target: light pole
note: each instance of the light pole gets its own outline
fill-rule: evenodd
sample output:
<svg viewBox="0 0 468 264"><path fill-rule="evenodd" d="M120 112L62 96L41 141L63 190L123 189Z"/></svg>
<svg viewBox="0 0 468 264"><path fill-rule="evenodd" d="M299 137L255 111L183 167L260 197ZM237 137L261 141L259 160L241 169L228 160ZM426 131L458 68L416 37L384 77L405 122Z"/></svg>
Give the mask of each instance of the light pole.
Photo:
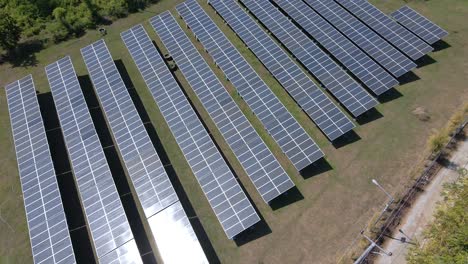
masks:
<svg viewBox="0 0 468 264"><path fill-rule="evenodd" d="M376 247L386 255L388 256L392 256L392 252L388 252L381 247L371 239L367 236L363 233L365 232L361 232L361 235L368 240L371 244L372 245ZM370 252L373 253L375 252Z"/></svg>
<svg viewBox="0 0 468 264"><path fill-rule="evenodd" d="M384 211L388 210L387 209L394 200L393 196L390 195L377 181L378 180L372 179L372 183L374 184L380 189L389 197L390 201L387 203L385 208Z"/></svg>

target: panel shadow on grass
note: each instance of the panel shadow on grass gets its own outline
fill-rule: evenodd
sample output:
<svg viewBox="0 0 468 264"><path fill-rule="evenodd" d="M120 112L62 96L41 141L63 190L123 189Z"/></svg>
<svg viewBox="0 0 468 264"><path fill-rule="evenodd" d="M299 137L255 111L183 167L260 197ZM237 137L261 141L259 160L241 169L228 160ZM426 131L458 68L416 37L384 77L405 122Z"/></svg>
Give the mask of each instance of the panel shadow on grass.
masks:
<svg viewBox="0 0 468 264"><path fill-rule="evenodd" d="M67 221L75 257L78 263L96 263L89 234L86 225L85 217L81 205L74 177L71 171L71 167L65 143L60 126L52 95L49 91L49 93L38 94L38 99L44 124L55 171L57 176L57 180Z"/></svg>
<svg viewBox="0 0 468 264"><path fill-rule="evenodd" d="M333 169L332 167L325 158L320 158L320 159L311 164L299 172L301 176L305 179L308 179L317 176Z"/></svg>
<svg viewBox="0 0 468 264"><path fill-rule="evenodd" d="M433 49L434 48L433 52L436 52L444 50L451 47L451 45L445 41L444 40L440 40L436 42L437 43L432 44Z"/></svg>
<svg viewBox="0 0 468 264"><path fill-rule="evenodd" d="M240 247L250 242L265 236L272 233L271 229L265 220L262 215L259 214L260 219L261 220L246 230L234 237L233 239L237 246ZM256 210L258 209L254 206Z"/></svg>
<svg viewBox="0 0 468 264"><path fill-rule="evenodd" d="M400 85L401 86L409 83L414 82L421 79L421 78L414 73L410 71L399 77L396 79L399 81Z"/></svg>
<svg viewBox="0 0 468 264"><path fill-rule="evenodd" d="M372 108L358 117L356 118L356 122L360 125L364 125L368 123L372 122L383 117L383 116L376 108Z"/></svg>
<svg viewBox="0 0 468 264"><path fill-rule="evenodd" d="M156 263L156 259L152 251L151 245L146 234L143 223L138 212L137 205L131 193L130 184L127 179L124 168L121 163L117 149L113 142L111 133L106 121L104 114L99 106L99 102L92 86L92 83L88 76L80 76L79 79L82 90L89 108L91 116L106 157L113 179L122 202L123 207L130 225L133 234L139 251L141 255L144 255L145 263Z"/></svg>
<svg viewBox="0 0 468 264"><path fill-rule="evenodd" d="M436 63L437 61L433 59L433 58L426 54L414 62L417 64L417 68L421 68L432 64Z"/></svg>
<svg viewBox="0 0 468 264"><path fill-rule="evenodd" d="M294 186L294 187L290 189L274 199L269 202L269 204L272 209L273 210L277 210L304 199L304 197L296 186Z"/></svg>
<svg viewBox="0 0 468 264"><path fill-rule="evenodd" d="M399 91L394 88L388 90L382 94L377 97L378 101L383 104L397 99L403 96Z"/></svg>
<svg viewBox="0 0 468 264"><path fill-rule="evenodd" d="M336 150L343 147L354 143L360 140L361 140L361 138L354 130L350 130L350 131L346 133L340 137L331 142L332 144Z"/></svg>

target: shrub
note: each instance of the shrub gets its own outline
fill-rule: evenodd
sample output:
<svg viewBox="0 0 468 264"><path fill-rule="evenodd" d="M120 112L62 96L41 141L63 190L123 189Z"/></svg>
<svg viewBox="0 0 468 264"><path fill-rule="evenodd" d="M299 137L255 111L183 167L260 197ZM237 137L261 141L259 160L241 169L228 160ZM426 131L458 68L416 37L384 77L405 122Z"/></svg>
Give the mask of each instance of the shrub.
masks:
<svg viewBox="0 0 468 264"><path fill-rule="evenodd" d="M465 264L468 259L468 225L466 222L468 218L468 178L461 176L458 182L450 184L444 188L443 197L443 201L438 207L434 215L434 220L423 234L424 243L422 247L418 245L411 247L408 253L407 259L409 264L442 263Z"/></svg>

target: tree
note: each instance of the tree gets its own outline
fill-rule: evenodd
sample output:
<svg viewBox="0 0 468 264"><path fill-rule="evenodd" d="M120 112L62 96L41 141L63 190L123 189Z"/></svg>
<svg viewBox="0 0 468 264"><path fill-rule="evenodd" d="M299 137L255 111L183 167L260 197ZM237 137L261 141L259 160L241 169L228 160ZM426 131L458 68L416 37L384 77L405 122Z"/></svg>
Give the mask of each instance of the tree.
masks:
<svg viewBox="0 0 468 264"><path fill-rule="evenodd" d="M408 263L413 264L433 264L442 263L465 264L468 259L468 177L461 175L459 181L445 187L444 197L443 201L439 206L434 216L434 221L424 233L424 243L411 248L407 257Z"/></svg>
<svg viewBox="0 0 468 264"><path fill-rule="evenodd" d="M11 51L16 47L21 37L21 28L17 25L16 20L12 17L6 12L0 9L0 47L7 51Z"/></svg>

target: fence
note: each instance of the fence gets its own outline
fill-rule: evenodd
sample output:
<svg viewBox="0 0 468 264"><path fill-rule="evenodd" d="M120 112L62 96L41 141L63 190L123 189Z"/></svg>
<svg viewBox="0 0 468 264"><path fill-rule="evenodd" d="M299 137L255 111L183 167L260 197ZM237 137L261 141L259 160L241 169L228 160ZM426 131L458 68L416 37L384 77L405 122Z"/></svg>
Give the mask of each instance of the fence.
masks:
<svg viewBox="0 0 468 264"><path fill-rule="evenodd" d="M466 121L457 128L447 144L439 151L435 157L426 169L422 173L416 181L405 193L398 203L396 208L392 210L391 214L377 233L378 234L375 240L378 243L382 244L384 238L392 232L394 227L398 226L404 209L408 207L410 203L416 196L418 192L431 178L434 175L438 168L439 163L438 162L441 157L446 149L450 146L456 141L456 137L463 131L468 122ZM353 264L359 264L368 263L369 257L369 253L377 246L371 243L361 255ZM379 222L384 214L382 213L374 223Z"/></svg>

